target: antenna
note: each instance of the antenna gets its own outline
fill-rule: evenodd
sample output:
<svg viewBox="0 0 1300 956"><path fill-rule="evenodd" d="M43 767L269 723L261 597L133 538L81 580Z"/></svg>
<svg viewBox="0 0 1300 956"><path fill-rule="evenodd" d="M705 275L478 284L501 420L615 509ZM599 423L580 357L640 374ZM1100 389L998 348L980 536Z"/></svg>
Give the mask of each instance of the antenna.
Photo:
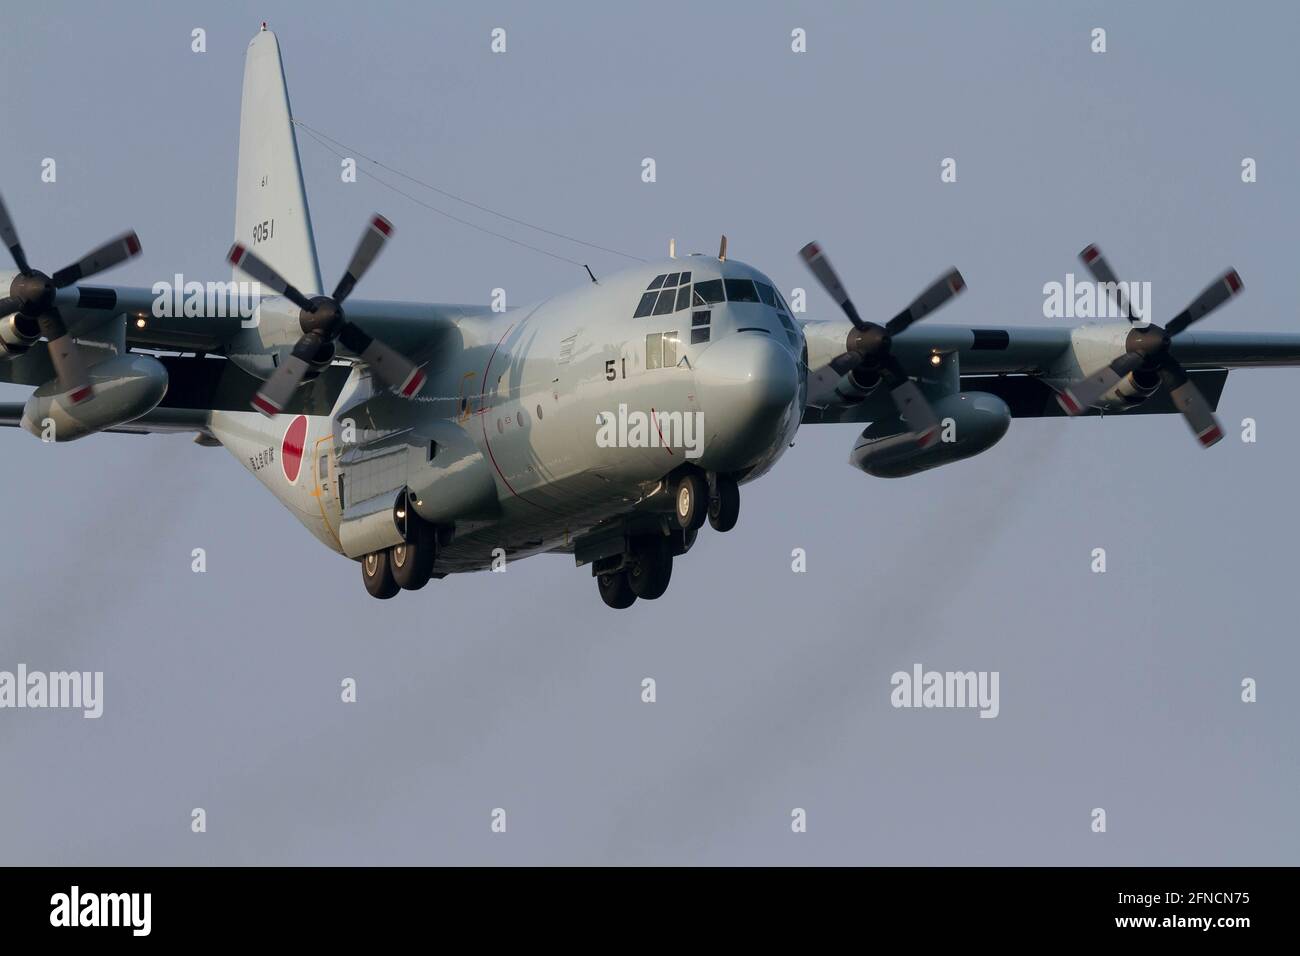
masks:
<svg viewBox="0 0 1300 956"><path fill-rule="evenodd" d="M670 259L676 259L675 248L675 238L670 238L669 243L669 255Z"/></svg>
<svg viewBox="0 0 1300 956"><path fill-rule="evenodd" d="M722 234L718 256L720 261L726 261L727 245L727 238L725 234Z"/></svg>
<svg viewBox="0 0 1300 956"><path fill-rule="evenodd" d="M590 269L589 265L584 264L584 268L587 272L591 279L594 284L598 284L598 281Z"/></svg>

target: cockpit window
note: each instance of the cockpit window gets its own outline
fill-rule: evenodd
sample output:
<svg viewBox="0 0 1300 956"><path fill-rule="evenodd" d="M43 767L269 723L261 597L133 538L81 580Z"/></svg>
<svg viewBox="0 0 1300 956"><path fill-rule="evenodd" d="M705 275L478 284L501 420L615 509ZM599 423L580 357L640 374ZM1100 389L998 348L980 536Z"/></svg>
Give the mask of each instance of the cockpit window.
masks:
<svg viewBox="0 0 1300 956"><path fill-rule="evenodd" d="M767 305L774 306L776 305L775 293L773 288L766 284L759 282L756 285L762 302Z"/></svg>
<svg viewBox="0 0 1300 956"><path fill-rule="evenodd" d="M791 311L779 289L776 289L775 292L779 305L777 306L787 312Z"/></svg>
<svg viewBox="0 0 1300 956"><path fill-rule="evenodd" d="M691 299L690 284L691 272L682 272L657 276L649 285L646 292L641 297L634 313L634 319L647 316L667 314L689 307Z"/></svg>
<svg viewBox="0 0 1300 956"><path fill-rule="evenodd" d="M640 318L650 315L652 311L658 296L658 292L646 292L641 298L634 314L634 318Z"/></svg>
<svg viewBox="0 0 1300 956"><path fill-rule="evenodd" d="M760 302L759 297L753 281L748 279L735 279L729 278L724 280L728 300L732 302Z"/></svg>
<svg viewBox="0 0 1300 956"><path fill-rule="evenodd" d="M706 305L718 303L725 301L722 280L715 279L695 283L696 305Z"/></svg>

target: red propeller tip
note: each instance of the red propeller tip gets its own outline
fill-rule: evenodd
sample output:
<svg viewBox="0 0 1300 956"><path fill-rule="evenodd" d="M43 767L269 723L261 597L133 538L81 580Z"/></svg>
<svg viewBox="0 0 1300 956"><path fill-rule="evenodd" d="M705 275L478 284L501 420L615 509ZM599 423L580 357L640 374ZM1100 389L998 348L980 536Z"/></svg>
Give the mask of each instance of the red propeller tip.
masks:
<svg viewBox="0 0 1300 956"><path fill-rule="evenodd" d="M1089 245L1080 253L1080 257L1086 264L1090 264L1100 255L1099 251L1095 245Z"/></svg>
<svg viewBox="0 0 1300 956"><path fill-rule="evenodd" d="M372 227L379 231L386 237L390 237L393 229L391 222L381 215L376 214L372 220Z"/></svg>
<svg viewBox="0 0 1300 956"><path fill-rule="evenodd" d="M1239 274L1235 270L1229 270L1225 277L1225 281L1230 292L1234 295L1241 291L1243 284Z"/></svg>
<svg viewBox="0 0 1300 956"><path fill-rule="evenodd" d="M133 232L126 237L126 245L129 255L134 256L139 254L141 250L141 245L136 233Z"/></svg>
<svg viewBox="0 0 1300 956"><path fill-rule="evenodd" d="M69 398L72 404L79 404L93 396L93 389L91 385L86 385L75 390L70 393Z"/></svg>
<svg viewBox="0 0 1300 956"><path fill-rule="evenodd" d="M958 293L965 288L965 284L964 279L958 271L954 270L949 280L950 289L954 294Z"/></svg>
<svg viewBox="0 0 1300 956"><path fill-rule="evenodd" d="M1219 426L1216 424L1211 426L1197 436L1203 447L1209 447L1221 440L1223 436L1223 432Z"/></svg>
<svg viewBox="0 0 1300 956"><path fill-rule="evenodd" d="M251 401L252 407L258 411L269 417L275 417L281 410L278 406L258 393Z"/></svg>
<svg viewBox="0 0 1300 956"><path fill-rule="evenodd" d="M935 440L938 436L938 426L931 428L919 436L917 440L918 447L922 449L929 447Z"/></svg>
<svg viewBox="0 0 1300 956"><path fill-rule="evenodd" d="M238 266L247 252L246 248L239 243L235 243L231 248L228 254L228 261L232 264Z"/></svg>
<svg viewBox="0 0 1300 956"><path fill-rule="evenodd" d="M422 370L417 368L406 381L399 390L403 397L410 398L420 391L425 382L425 375Z"/></svg>
<svg viewBox="0 0 1300 956"><path fill-rule="evenodd" d="M1058 402L1065 411L1070 415L1076 415L1083 409L1077 400L1067 391L1061 393L1057 396Z"/></svg>
<svg viewBox="0 0 1300 956"><path fill-rule="evenodd" d="M821 254L820 246L815 242L811 242L804 247L801 251L801 255L806 261L810 261Z"/></svg>

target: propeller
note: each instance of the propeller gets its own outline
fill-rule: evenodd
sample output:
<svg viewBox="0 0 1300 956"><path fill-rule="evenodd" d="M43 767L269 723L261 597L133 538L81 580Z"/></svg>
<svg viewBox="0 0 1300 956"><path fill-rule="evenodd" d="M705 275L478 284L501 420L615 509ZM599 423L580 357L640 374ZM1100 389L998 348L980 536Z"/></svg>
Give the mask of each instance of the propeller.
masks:
<svg viewBox="0 0 1300 956"><path fill-rule="evenodd" d="M1228 269L1162 328L1154 324L1135 326L1128 334L1125 344L1126 351L1107 366L1068 386L1059 396L1060 404L1071 416L1083 413L1129 374L1145 376L1149 382L1166 388L1175 407L1184 417L1199 442L1206 448L1223 438L1223 432L1209 404L1182 367L1172 356L1170 349L1173 338L1217 309L1243 289L1242 279L1234 269ZM1095 245L1089 245L1080 254L1080 258L1098 282L1116 283L1115 274L1104 257Z"/></svg>
<svg viewBox="0 0 1300 956"><path fill-rule="evenodd" d="M408 399L419 392L425 381L424 372L402 355L345 318L342 304L374 261L392 233L391 222L375 214L363 235L343 276L330 296L307 297L263 260L239 243L233 244L228 255L228 261L265 286L282 295L300 308L299 320L303 333L288 357L265 382L252 401L252 406L268 416L275 416L286 406L312 366L326 363L333 357L335 340L340 342L369 366L378 378Z"/></svg>
<svg viewBox="0 0 1300 956"><path fill-rule="evenodd" d="M846 341L846 351L832 360L830 365L839 374L850 374L855 385L864 392L871 391L883 378L888 380L890 393L901 418L911 431L918 435L917 442L924 449L937 438L940 423L937 416L919 388L891 352L892 338L944 304L965 288L964 278L954 268L930 285L905 308L883 325L863 320L827 257L815 241L800 249L801 257L827 293L836 301L854 326Z"/></svg>
<svg viewBox="0 0 1300 956"><path fill-rule="evenodd" d="M8 295L0 299L0 317L16 313L15 322L23 333L31 337L42 336L48 340L48 353L59 384L73 404L81 403L93 395L86 358L71 335L55 303L55 291L111 268L139 254L142 246L135 232L128 232L103 244L79 260L49 275L31 267L8 211L0 198L0 239L8 249L20 273L12 280Z"/></svg>

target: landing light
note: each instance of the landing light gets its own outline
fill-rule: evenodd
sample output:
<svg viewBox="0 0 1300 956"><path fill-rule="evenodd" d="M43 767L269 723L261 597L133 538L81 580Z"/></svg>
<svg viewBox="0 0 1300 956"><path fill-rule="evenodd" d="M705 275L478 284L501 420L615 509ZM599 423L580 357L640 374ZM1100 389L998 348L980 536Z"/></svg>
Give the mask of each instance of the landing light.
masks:
<svg viewBox="0 0 1300 956"><path fill-rule="evenodd" d="M942 356L938 354L932 354L930 358L930 362L932 366L939 366L942 361Z"/></svg>
<svg viewBox="0 0 1300 956"><path fill-rule="evenodd" d="M143 317L138 317L135 323L137 327L142 329L146 327L146 319Z"/></svg>

